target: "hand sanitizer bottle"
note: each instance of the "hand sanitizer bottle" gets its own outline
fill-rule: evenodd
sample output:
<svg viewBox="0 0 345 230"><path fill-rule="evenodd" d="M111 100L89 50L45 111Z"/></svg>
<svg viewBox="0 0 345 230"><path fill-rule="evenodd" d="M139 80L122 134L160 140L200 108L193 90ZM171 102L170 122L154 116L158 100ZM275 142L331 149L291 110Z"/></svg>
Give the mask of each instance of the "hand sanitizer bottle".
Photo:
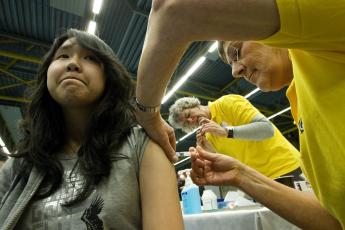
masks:
<svg viewBox="0 0 345 230"><path fill-rule="evenodd" d="M192 214L201 213L201 204L199 191L199 187L193 183L192 179L190 177L190 171L187 171L187 177L185 181L185 185L184 188L181 193L184 214Z"/></svg>

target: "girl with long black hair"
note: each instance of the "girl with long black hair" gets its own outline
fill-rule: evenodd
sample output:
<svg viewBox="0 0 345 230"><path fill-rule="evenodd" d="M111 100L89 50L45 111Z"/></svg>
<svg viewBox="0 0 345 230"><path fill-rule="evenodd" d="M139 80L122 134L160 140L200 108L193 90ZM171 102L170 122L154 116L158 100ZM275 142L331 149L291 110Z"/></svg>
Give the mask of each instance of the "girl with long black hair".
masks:
<svg viewBox="0 0 345 230"><path fill-rule="evenodd" d="M7 160L0 173L0 229L158 229L162 226L166 229L183 229L183 224L179 204L174 169L159 146L149 140L143 130L135 125L131 101L133 97L134 87L129 75L125 69L117 60L111 48L96 36L72 28L64 34L58 37L45 57L38 73L36 83L31 100L21 126L24 138L19 142L17 150L11 159Z"/></svg>

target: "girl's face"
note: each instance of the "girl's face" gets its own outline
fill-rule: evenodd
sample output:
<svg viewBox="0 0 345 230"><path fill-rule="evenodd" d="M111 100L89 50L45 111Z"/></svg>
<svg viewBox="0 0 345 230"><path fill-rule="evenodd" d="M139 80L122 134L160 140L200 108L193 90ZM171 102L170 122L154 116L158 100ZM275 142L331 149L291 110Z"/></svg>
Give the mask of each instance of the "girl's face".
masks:
<svg viewBox="0 0 345 230"><path fill-rule="evenodd" d="M53 99L64 108L70 107L77 108L86 107L90 108L94 106L103 94L106 79L104 72L104 66L94 53L81 47L77 42L75 38L70 38L63 43L57 50L49 67L47 73L47 84L48 90Z"/></svg>

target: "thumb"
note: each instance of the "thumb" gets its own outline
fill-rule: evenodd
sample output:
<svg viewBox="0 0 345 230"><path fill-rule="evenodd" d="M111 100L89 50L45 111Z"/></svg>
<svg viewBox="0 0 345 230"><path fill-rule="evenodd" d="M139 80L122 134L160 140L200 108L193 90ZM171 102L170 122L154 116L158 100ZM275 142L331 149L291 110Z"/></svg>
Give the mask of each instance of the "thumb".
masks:
<svg viewBox="0 0 345 230"><path fill-rule="evenodd" d="M178 159L178 156L177 158L176 153L174 147L173 145L172 147L170 140L162 139L160 139L158 143L161 147L170 161L174 163L176 163Z"/></svg>
<svg viewBox="0 0 345 230"><path fill-rule="evenodd" d="M206 160L212 161L216 160L218 154L216 153L212 153L205 150L202 147L198 146L196 148L199 154L199 156Z"/></svg>
<svg viewBox="0 0 345 230"><path fill-rule="evenodd" d="M202 125L210 122L210 120L204 117L203 116L200 120L199 125Z"/></svg>

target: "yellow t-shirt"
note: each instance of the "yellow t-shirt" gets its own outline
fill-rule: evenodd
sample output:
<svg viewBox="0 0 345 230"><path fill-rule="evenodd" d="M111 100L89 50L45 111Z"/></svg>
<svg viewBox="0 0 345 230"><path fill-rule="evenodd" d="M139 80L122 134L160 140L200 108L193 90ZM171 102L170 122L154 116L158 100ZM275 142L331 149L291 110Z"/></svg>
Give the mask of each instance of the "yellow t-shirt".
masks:
<svg viewBox="0 0 345 230"><path fill-rule="evenodd" d="M275 178L290 172L299 167L300 159L300 155L297 149L287 140L283 136L274 125L274 136L268 139L260 141L237 139L216 136L209 133L206 134L206 138L214 147L218 152L235 158L247 165L255 169L261 173L271 178ZM238 95L227 95L213 102L209 102L208 106L209 106L212 120L219 124L226 122L229 126L238 126L248 124L260 113L250 102L243 97Z"/></svg>
<svg viewBox="0 0 345 230"><path fill-rule="evenodd" d="M294 82L288 91L288 96L295 113L295 122L299 125L300 139L300 149L304 172L310 181L314 191L323 206L341 222L343 228L345 228L345 106L345 1L337 0L324 1L320 0L300 0L296 1L286 0L276 0L279 10L281 25L280 31L264 41L262 43L279 47L290 48L289 52L293 66Z"/></svg>

